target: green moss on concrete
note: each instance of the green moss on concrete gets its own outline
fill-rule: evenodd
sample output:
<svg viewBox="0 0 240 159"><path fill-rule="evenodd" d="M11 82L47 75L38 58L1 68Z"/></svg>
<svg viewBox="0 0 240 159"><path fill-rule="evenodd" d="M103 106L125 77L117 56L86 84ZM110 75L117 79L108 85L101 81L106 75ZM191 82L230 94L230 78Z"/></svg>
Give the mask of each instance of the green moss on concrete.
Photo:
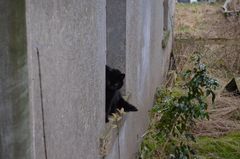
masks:
<svg viewBox="0 0 240 159"><path fill-rule="evenodd" d="M25 8L25 0L9 0L9 16L8 23L9 29L8 27L9 43L8 58L7 65L9 66L8 75L8 83L10 84L11 90L8 95L9 95L9 99L11 103L12 109L12 124L13 137L10 141L13 143L12 152L12 157L19 159L30 159L30 141L31 137L30 132L29 114L28 95L28 85L27 62L27 53L26 31Z"/></svg>
<svg viewBox="0 0 240 159"><path fill-rule="evenodd" d="M164 34L162 42L162 47L164 50L167 46L169 39L170 35L170 31L164 31Z"/></svg>

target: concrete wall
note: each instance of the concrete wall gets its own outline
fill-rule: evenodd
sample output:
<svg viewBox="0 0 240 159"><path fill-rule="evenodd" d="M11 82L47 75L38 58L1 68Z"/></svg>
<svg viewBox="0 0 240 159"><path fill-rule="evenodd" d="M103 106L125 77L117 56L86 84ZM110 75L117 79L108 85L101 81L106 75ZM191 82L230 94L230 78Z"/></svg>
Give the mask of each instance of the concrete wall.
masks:
<svg viewBox="0 0 240 159"><path fill-rule="evenodd" d="M26 50L25 17L25 1L13 0L3 1L0 1L0 159L31 159L30 148L30 144L31 140L30 136L29 119L28 89L27 58Z"/></svg>
<svg viewBox="0 0 240 159"><path fill-rule="evenodd" d="M105 89L106 39L106 31L105 0L78 0L74 1L58 0L27 0L26 6L27 22L28 54L30 86L30 99L32 111L32 124L33 138L32 149L35 159L96 159L99 155L99 136L105 124ZM37 54L37 47L39 51L41 68L41 78L42 88L40 88L39 73Z"/></svg>
<svg viewBox="0 0 240 159"><path fill-rule="evenodd" d="M154 94L157 87L161 85L168 67L168 62L172 41L171 35L166 49L162 49L163 31L163 0L76 0L72 1L60 0L26 0L26 5L23 1L15 0L0 2L0 82L0 158L9 159L93 159L100 158L99 152L100 146L99 140L106 127L105 122L105 71L106 57L108 64L120 69L126 73L126 91L131 93L130 102L137 106L140 111L133 113L128 113L118 135L110 141L114 144L105 158L112 159L131 159L135 158L141 138L148 125L148 110L152 107ZM169 1L170 12L169 23L172 23L171 17L174 0Z"/></svg>
<svg viewBox="0 0 240 159"><path fill-rule="evenodd" d="M163 0L127 0L126 11L127 11L126 18L126 91L131 93L130 102L138 107L139 111L135 113L129 113L125 122L121 128L112 150L107 157L109 159L131 159L135 158L142 138L141 138L148 126L148 110L152 107L153 103L154 95L156 88L160 86L165 78L166 70L167 72L172 43L172 26L175 1L169 1L169 28L170 34L167 45L165 49L162 48L163 32Z"/></svg>

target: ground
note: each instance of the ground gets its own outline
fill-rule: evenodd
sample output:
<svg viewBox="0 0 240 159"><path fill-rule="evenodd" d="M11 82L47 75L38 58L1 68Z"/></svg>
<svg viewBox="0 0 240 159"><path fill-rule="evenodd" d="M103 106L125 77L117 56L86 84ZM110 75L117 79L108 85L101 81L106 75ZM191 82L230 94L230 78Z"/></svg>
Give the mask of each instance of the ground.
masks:
<svg viewBox="0 0 240 159"><path fill-rule="evenodd" d="M222 15L221 8L222 4L221 3L217 3L212 5L206 4L208 3L200 4L182 4L178 3L176 9L175 28L175 32L176 38L187 39L185 38L193 37L198 39L201 38L206 38L211 39L215 38L220 39L231 39L235 38L235 39L240 37L240 30L238 27L240 23L240 16L229 16L226 18L223 13Z"/></svg>
<svg viewBox="0 0 240 159"><path fill-rule="evenodd" d="M219 80L221 86L217 91L217 97L216 102L213 107L209 106L210 120L199 122L194 132L199 136L204 136L199 139L199 145L197 147L200 153L205 154L205 158L231 158L235 159L240 158L240 97L229 93L224 93L224 86L234 77L240 77L240 16L236 15L227 17L219 10L222 4L216 3L218 4L210 5L206 3L202 4L177 4L176 8L175 29L175 38L174 55L177 67L177 71L180 71L189 67L187 64L190 56L195 52L200 52L203 56L203 61L208 65L210 75ZM234 155L229 156L229 153L233 153Z"/></svg>

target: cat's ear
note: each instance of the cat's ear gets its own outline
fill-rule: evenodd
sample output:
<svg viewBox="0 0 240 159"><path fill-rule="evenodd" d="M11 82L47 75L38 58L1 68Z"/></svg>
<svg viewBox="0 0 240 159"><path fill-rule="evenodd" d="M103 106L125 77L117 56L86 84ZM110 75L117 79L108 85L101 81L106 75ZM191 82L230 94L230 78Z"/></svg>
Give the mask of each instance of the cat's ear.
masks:
<svg viewBox="0 0 240 159"><path fill-rule="evenodd" d="M111 71L111 69L107 64L106 66L106 70Z"/></svg>
<svg viewBox="0 0 240 159"><path fill-rule="evenodd" d="M120 76L122 80L125 78L125 74L121 74L121 76Z"/></svg>

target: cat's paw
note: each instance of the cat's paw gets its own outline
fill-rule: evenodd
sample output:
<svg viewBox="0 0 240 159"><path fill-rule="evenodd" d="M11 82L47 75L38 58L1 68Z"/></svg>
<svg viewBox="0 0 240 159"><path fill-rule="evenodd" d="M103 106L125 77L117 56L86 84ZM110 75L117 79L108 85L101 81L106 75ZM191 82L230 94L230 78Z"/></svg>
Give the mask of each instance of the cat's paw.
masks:
<svg viewBox="0 0 240 159"><path fill-rule="evenodd" d="M108 123L109 121L108 117L105 118L105 123Z"/></svg>
<svg viewBox="0 0 240 159"><path fill-rule="evenodd" d="M125 113L126 112L134 111L138 111L138 109L134 106L130 105L124 108Z"/></svg>

